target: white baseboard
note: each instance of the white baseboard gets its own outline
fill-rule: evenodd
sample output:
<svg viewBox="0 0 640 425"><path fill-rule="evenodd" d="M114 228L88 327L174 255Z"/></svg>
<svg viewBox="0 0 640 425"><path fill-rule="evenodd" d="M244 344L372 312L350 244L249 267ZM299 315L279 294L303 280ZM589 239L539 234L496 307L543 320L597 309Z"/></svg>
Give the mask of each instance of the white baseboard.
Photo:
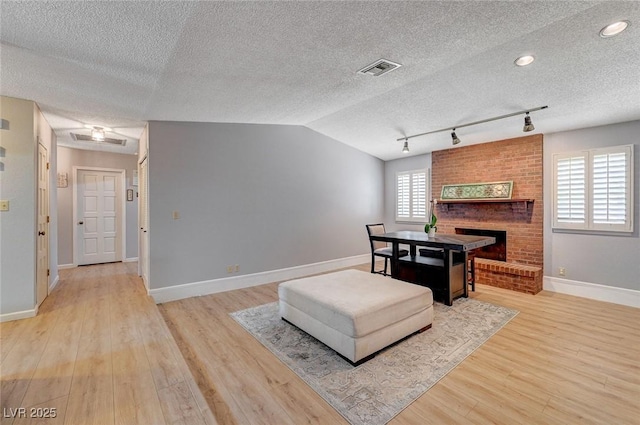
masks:
<svg viewBox="0 0 640 425"><path fill-rule="evenodd" d="M56 276L52 283L49 285L49 289L48 293L50 294L57 285L58 285L59 281L59 276L60 275Z"/></svg>
<svg viewBox="0 0 640 425"><path fill-rule="evenodd" d="M640 291L614 287L586 282L576 281L554 277L544 276L543 287L545 290L597 300L619 304L633 307L640 308Z"/></svg>
<svg viewBox="0 0 640 425"><path fill-rule="evenodd" d="M130 258L126 258L122 261L125 262L136 262L138 261L138 257L132 257Z"/></svg>
<svg viewBox="0 0 640 425"><path fill-rule="evenodd" d="M78 267L74 264L64 264L62 265L58 265L58 270L64 269L68 269Z"/></svg>
<svg viewBox="0 0 640 425"><path fill-rule="evenodd" d="M322 262L282 269L227 278L223 278L149 290L149 293L157 304L181 299L250 287L275 282L282 281L353 266L369 262L371 258L370 253L356 256Z"/></svg>
<svg viewBox="0 0 640 425"><path fill-rule="evenodd" d="M26 310L12 313L0 314L0 323L5 322L22 319L28 318L35 317L37 313L37 307L30 310Z"/></svg>

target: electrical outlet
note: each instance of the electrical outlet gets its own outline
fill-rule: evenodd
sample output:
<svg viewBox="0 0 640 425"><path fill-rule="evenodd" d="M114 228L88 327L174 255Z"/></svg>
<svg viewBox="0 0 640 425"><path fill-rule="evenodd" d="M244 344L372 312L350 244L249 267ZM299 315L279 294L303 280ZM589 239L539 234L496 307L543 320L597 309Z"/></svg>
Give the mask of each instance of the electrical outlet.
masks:
<svg viewBox="0 0 640 425"><path fill-rule="evenodd" d="M237 263L235 266L235 270L233 271L238 272L240 271L240 267Z"/></svg>
<svg viewBox="0 0 640 425"><path fill-rule="evenodd" d="M227 273L233 273L234 269L234 266L229 265L228 267L227 265Z"/></svg>
<svg viewBox="0 0 640 425"><path fill-rule="evenodd" d="M7 200L0 200L0 211L9 211L9 201Z"/></svg>
<svg viewBox="0 0 640 425"><path fill-rule="evenodd" d="M559 270L559 276L565 276L566 274L566 269L564 267L560 267Z"/></svg>

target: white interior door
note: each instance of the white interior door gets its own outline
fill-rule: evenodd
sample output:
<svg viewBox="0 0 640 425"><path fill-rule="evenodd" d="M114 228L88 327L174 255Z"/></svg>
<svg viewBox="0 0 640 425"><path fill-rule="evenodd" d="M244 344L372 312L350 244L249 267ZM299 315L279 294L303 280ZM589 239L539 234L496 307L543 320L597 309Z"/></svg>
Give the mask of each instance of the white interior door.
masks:
<svg viewBox="0 0 640 425"><path fill-rule="evenodd" d="M148 227L148 177L147 160L146 158L140 163L139 174L139 228L140 226L139 240L140 244L139 249L139 273L148 289L149 286L148 281L148 267L149 261L148 240L149 236Z"/></svg>
<svg viewBox="0 0 640 425"><path fill-rule="evenodd" d="M77 173L77 230L78 265L94 264L118 261L122 261L122 219L121 214L122 193L121 184L122 174L118 172L79 169Z"/></svg>
<svg viewBox="0 0 640 425"><path fill-rule="evenodd" d="M48 151L42 144L38 144L38 164L37 168L38 178L37 201L37 224L37 256L36 279L36 291L37 305L41 304L48 294L49 256L49 201L48 178Z"/></svg>

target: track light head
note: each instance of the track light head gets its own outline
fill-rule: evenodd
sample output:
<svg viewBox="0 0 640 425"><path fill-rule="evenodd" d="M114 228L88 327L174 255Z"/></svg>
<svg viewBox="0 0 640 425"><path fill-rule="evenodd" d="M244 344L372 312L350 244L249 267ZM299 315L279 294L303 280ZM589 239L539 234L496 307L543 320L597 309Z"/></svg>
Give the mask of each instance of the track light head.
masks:
<svg viewBox="0 0 640 425"><path fill-rule="evenodd" d="M406 139L404 142L403 150L402 148L402 153L406 154L409 153L409 149L408 142Z"/></svg>
<svg viewBox="0 0 640 425"><path fill-rule="evenodd" d="M533 124L532 123L531 117L529 116L529 112L526 112L525 118L524 119L524 123L523 132L529 132L534 130L535 128Z"/></svg>
<svg viewBox="0 0 640 425"><path fill-rule="evenodd" d="M455 145L459 144L461 141L457 136L455 132L455 128L454 128L451 134L452 140L452 144Z"/></svg>

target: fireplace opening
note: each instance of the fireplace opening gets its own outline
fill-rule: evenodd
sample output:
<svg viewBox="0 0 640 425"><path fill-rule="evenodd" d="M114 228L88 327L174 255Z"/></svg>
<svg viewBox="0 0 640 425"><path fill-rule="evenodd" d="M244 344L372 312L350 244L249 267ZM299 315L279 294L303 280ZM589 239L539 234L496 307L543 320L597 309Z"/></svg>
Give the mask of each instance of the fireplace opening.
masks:
<svg viewBox="0 0 640 425"><path fill-rule="evenodd" d="M456 234L483 236L495 237L497 243L487 246L478 248L474 250L475 257L503 261L507 261L507 245L506 231L483 229L459 228L455 228Z"/></svg>

